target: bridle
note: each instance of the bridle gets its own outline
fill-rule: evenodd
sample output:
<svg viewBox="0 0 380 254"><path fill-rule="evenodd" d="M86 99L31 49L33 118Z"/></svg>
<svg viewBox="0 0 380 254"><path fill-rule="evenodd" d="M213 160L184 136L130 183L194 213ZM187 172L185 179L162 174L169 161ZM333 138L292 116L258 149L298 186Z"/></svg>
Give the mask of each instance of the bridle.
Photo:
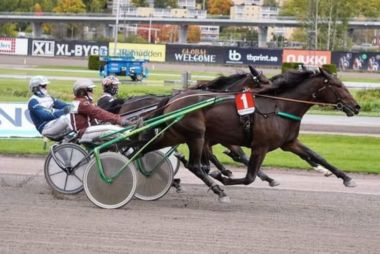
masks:
<svg viewBox="0 0 380 254"><path fill-rule="evenodd" d="M334 89L332 89L332 85L330 83L330 79L326 78L325 77L324 82L326 85L321 88L317 91L312 94L312 97L315 101L317 98L317 94L326 89L331 89L331 90L336 97L338 102L339 103L334 104L334 105L338 110L342 110L344 106L342 102L341 97L336 93Z"/></svg>

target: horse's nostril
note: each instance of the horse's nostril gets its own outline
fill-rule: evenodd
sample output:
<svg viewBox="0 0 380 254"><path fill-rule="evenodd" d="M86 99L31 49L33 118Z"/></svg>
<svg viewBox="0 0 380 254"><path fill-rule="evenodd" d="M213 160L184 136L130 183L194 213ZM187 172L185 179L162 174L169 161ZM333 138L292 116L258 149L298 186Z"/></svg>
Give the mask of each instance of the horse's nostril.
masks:
<svg viewBox="0 0 380 254"><path fill-rule="evenodd" d="M361 109L360 105L356 105L355 108L355 109L360 110Z"/></svg>

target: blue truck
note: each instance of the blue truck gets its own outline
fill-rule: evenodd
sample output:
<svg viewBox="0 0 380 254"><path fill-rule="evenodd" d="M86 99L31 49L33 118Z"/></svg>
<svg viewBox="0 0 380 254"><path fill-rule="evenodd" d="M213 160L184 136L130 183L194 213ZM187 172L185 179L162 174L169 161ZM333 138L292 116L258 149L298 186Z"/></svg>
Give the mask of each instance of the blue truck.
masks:
<svg viewBox="0 0 380 254"><path fill-rule="evenodd" d="M112 57L106 56L108 57L100 57L99 61L104 61L105 65L100 67L100 76L105 77L110 75L123 76L130 76L133 81L142 81L143 79L148 77L149 72L148 68L144 68L143 64L149 61L145 59L136 59L129 57Z"/></svg>

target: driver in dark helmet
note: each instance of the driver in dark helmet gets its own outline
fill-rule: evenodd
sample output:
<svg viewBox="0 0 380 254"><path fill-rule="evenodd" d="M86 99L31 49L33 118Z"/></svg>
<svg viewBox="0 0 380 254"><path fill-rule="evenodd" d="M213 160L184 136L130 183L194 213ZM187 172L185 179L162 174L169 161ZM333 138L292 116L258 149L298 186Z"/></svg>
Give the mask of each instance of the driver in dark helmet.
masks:
<svg viewBox="0 0 380 254"><path fill-rule="evenodd" d="M73 92L75 96L73 103L74 107L73 111L71 115L71 122L74 130L78 132L78 137L82 137L85 132L88 133L90 132L97 133L96 135L103 135L105 130L115 131L121 128L113 125L127 126L131 124L131 121L118 115L108 112L99 107L93 103L93 89L97 86L89 79L78 79L74 84L73 88ZM110 123L110 124L98 126L102 122ZM95 138L92 135L91 138Z"/></svg>
<svg viewBox="0 0 380 254"><path fill-rule="evenodd" d="M105 78L104 78L102 82L103 93L98 100L97 105L103 109L109 112L116 113L114 114L118 113L121 107L124 103L124 99L117 99L116 96L118 92L120 82L119 79L114 76L109 76Z"/></svg>

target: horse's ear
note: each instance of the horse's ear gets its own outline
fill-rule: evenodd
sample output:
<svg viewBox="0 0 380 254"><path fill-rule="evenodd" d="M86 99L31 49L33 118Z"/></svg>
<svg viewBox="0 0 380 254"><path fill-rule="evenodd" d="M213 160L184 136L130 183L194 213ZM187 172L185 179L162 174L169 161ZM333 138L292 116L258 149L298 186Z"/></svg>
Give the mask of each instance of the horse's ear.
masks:
<svg viewBox="0 0 380 254"><path fill-rule="evenodd" d="M303 71L307 71L308 70L304 64L302 64L301 67Z"/></svg>
<svg viewBox="0 0 380 254"><path fill-rule="evenodd" d="M319 70L322 75L327 78L330 76L327 71L320 67L319 66Z"/></svg>
<svg viewBox="0 0 380 254"><path fill-rule="evenodd" d="M248 66L252 74L252 75L257 76L259 75L259 73L255 68L250 65Z"/></svg>

